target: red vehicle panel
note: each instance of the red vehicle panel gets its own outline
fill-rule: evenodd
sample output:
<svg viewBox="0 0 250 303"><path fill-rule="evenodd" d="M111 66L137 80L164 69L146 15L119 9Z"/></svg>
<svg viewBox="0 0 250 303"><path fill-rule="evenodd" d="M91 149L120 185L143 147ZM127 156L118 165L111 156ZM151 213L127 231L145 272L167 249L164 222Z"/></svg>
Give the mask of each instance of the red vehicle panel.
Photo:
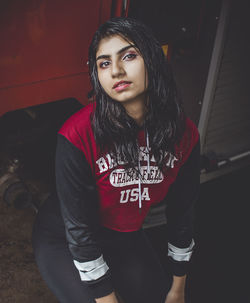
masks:
<svg viewBox="0 0 250 303"><path fill-rule="evenodd" d="M1 1L0 17L1 21L0 34L1 45L0 52L0 116L8 111L67 98L75 98L83 104L87 102L87 93L90 88L87 66L87 55L89 43L94 32L101 23L111 16L112 0L75 0L71 1L65 0L29 0L25 1L11 0ZM115 3L120 4L121 0Z"/></svg>

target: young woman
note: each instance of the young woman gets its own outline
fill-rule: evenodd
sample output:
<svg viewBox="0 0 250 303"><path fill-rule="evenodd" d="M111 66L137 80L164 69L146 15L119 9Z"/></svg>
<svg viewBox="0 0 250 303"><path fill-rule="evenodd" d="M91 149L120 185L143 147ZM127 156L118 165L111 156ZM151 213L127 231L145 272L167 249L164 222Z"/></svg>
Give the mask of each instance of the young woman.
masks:
<svg viewBox="0 0 250 303"><path fill-rule="evenodd" d="M33 231L33 247L39 269L45 281L60 302L71 303L95 302L100 303L116 303L120 300L125 303L185 303L185 283L188 266L194 245L193 234L193 209L199 188L200 165L199 134L193 122L186 117L178 100L174 80L159 43L148 28L138 21L127 18L114 18L102 25L95 34L89 49L89 70L93 89L92 94L96 101L86 106L68 119L58 133L56 160L56 172L57 194L46 201L38 212ZM169 241L168 248L169 268L164 268L141 227L151 205L155 205L165 199Z"/></svg>

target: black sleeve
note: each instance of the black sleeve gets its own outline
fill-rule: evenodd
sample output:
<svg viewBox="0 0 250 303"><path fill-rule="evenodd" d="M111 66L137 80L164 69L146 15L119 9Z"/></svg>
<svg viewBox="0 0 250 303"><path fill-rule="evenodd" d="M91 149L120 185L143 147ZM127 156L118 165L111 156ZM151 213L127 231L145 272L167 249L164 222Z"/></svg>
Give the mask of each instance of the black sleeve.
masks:
<svg viewBox="0 0 250 303"><path fill-rule="evenodd" d="M67 241L73 260L72 260L79 271L80 279L91 288L96 298L107 295L113 291L111 283L110 275L108 266L103 258L102 253L95 238L95 234L98 228L98 202L97 193L93 176L89 165L86 160L84 153L75 146L62 135L58 134L57 143L55 167L56 171L56 186L61 208L62 216L64 221Z"/></svg>
<svg viewBox="0 0 250 303"><path fill-rule="evenodd" d="M168 251L169 261L172 269L172 273L177 276L184 276L187 272L189 263L194 247L193 231L194 211L194 205L199 195L200 181L200 139L193 149L188 159L180 169L176 179L172 185L167 196L166 216L167 218L168 242Z"/></svg>

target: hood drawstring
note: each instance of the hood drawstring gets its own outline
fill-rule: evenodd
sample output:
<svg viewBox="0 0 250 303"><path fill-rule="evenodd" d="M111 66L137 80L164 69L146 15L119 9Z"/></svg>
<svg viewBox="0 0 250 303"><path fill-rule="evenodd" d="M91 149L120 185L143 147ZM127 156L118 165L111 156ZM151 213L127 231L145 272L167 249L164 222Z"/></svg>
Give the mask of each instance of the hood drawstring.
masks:
<svg viewBox="0 0 250 303"><path fill-rule="evenodd" d="M139 146L139 155L138 164L139 176L138 183L139 199L139 211L141 212L142 205L142 201L141 186L141 174L140 157L140 153L141 151ZM147 173L151 172L150 171L150 157L149 140L149 136L147 131L146 136L147 152Z"/></svg>
<svg viewBox="0 0 250 303"><path fill-rule="evenodd" d="M150 156L149 141L149 136L147 131L146 136L147 151L147 171L148 175L150 171Z"/></svg>
<svg viewBox="0 0 250 303"><path fill-rule="evenodd" d="M142 203L141 190L141 174L140 159L138 162L139 176L138 183L139 199L139 209L140 211L142 207Z"/></svg>

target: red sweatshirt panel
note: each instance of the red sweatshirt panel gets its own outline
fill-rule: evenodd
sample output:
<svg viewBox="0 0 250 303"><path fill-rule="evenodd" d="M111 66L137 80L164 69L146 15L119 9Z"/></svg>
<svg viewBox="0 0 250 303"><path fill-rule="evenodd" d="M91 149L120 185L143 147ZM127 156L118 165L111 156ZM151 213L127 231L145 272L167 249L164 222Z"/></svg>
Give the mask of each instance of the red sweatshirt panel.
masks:
<svg viewBox="0 0 250 303"><path fill-rule="evenodd" d="M157 169L153 156L147 161L146 145L144 132L140 131L138 135L138 141L141 149L140 156L140 164L142 177L141 184L141 192L139 192L139 179L134 175L130 175L125 171L123 163L114 163L113 159L111 154L100 151L97 147L91 125L91 115L95 109L95 104L90 104L85 107L69 118L58 132L64 136L74 145L83 152L91 168L96 181L99 196L101 224L106 227L114 230L126 232L138 230L142 225L151 205L156 204L162 201L166 195L170 186L176 179L179 169L186 161L199 138L199 134L196 126L188 117L186 120L186 129L180 142L176 147L176 157L167 153L169 168L165 176ZM141 210L139 212L139 194L141 194L142 204Z"/></svg>

